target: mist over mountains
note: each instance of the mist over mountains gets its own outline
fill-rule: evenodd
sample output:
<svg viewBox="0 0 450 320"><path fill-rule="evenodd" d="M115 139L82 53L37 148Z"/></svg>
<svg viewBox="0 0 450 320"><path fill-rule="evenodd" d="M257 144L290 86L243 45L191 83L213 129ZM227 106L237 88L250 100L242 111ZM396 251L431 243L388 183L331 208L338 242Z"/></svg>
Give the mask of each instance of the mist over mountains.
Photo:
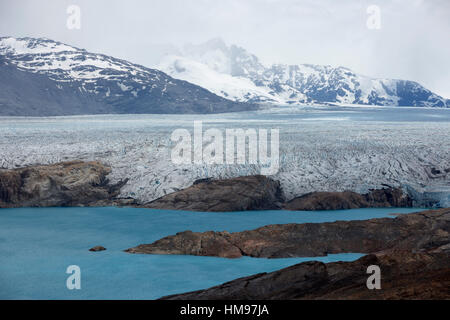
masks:
<svg viewBox="0 0 450 320"><path fill-rule="evenodd" d="M185 46L177 52L163 58L158 68L174 77L195 83L221 96L235 101L250 102L263 102L281 104L328 103L354 104L388 106L450 107L450 101L430 91L414 81L390 79L378 79L358 74L347 68L306 64L295 65L275 64L267 66L262 64L258 57L235 45L228 45L218 37L202 44Z"/></svg>

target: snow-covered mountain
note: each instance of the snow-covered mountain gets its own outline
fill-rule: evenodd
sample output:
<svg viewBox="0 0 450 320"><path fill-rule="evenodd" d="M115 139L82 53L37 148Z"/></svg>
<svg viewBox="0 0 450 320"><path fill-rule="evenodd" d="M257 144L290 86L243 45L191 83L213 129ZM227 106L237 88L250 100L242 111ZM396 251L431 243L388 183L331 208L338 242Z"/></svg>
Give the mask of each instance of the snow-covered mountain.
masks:
<svg viewBox="0 0 450 320"><path fill-rule="evenodd" d="M160 71L101 54L92 53L58 42L41 38L22 38L0 37L0 115L40 116L109 113L208 113L253 110L258 107L248 103L235 102L216 95L203 88L185 81L175 79Z"/></svg>
<svg viewBox="0 0 450 320"><path fill-rule="evenodd" d="M269 66L263 65L255 55L249 53L243 48L233 45L228 46L220 39L214 39L199 45L187 45L174 55L169 55L163 58L157 68L169 74L175 78L182 79L197 84L223 97L242 102L262 102L282 104L327 103L359 104L370 105L450 107L450 102L413 81L386 79L377 79L357 74L347 68L305 64L297 65L276 64Z"/></svg>

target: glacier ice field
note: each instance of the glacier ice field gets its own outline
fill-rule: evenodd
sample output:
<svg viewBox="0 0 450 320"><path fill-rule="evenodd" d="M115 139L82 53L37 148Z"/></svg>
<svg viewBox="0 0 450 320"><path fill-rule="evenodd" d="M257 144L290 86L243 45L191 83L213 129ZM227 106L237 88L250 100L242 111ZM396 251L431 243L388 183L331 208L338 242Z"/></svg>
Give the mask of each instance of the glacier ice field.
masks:
<svg viewBox="0 0 450 320"><path fill-rule="evenodd" d="M202 121L204 131L210 128L280 129L280 169L272 178L279 180L288 199L313 191L337 191L350 190L362 192L385 185L398 186L409 186L419 192L443 192L442 198L448 197L450 186L448 177L450 165L450 109L429 108L348 106L277 106L258 111L209 115L103 115L35 118L17 117L0 117L0 168L10 168L72 160L99 160L111 166L112 172L108 178L114 182L128 178L128 183L123 187L121 196L135 198L142 202L151 201L164 195L190 186L195 180L209 177L226 178L260 173L260 166L251 164L233 165L176 165L171 162L171 151L174 144L170 138L174 129L183 128L193 132L194 121Z"/></svg>

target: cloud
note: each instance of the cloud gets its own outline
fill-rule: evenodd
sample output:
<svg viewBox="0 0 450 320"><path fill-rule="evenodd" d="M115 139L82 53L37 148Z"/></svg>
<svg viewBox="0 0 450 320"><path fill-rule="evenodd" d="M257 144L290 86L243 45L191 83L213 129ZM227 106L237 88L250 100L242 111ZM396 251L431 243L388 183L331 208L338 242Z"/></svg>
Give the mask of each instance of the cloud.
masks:
<svg viewBox="0 0 450 320"><path fill-rule="evenodd" d="M417 81L440 94L450 98L450 43L447 38L450 33L450 1L444 0L425 1L419 0L223 0L154 0L150 1L132 0L125 1L113 0L39 0L1 0L0 5L0 30L3 35L22 36L42 36L55 39L97 52L101 52L151 66L156 64L158 57L173 45L180 46L187 42L198 43L216 37L221 37L229 43L235 43L244 47L261 58L266 63L280 62L292 64L309 63L347 66L356 72L376 77L409 79ZM67 18L66 9L69 4L80 5L82 12L82 28L78 31L69 30L65 27ZM368 15L366 10L369 5L379 5L381 12L381 30L369 30L366 26Z"/></svg>

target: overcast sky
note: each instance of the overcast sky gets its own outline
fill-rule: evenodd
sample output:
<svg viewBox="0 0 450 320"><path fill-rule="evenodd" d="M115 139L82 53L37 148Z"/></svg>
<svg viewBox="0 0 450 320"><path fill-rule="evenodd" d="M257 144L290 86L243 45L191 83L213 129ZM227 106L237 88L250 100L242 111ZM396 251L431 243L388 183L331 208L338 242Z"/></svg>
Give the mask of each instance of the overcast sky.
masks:
<svg viewBox="0 0 450 320"><path fill-rule="evenodd" d="M16 36L47 37L89 50L122 58L148 66L154 66L159 56L171 45L180 46L186 43L200 43L219 36L228 43L240 45L256 55L265 63L281 63L294 64L307 63L349 67L355 72L375 77L415 80L444 97L450 98L450 1L445 0L232 0L57 0L0 0L0 36ZM81 30L69 30L66 26L68 5L79 5L81 12ZM367 20L371 15L366 12L369 5L377 5L380 9L380 29L368 29Z"/></svg>

